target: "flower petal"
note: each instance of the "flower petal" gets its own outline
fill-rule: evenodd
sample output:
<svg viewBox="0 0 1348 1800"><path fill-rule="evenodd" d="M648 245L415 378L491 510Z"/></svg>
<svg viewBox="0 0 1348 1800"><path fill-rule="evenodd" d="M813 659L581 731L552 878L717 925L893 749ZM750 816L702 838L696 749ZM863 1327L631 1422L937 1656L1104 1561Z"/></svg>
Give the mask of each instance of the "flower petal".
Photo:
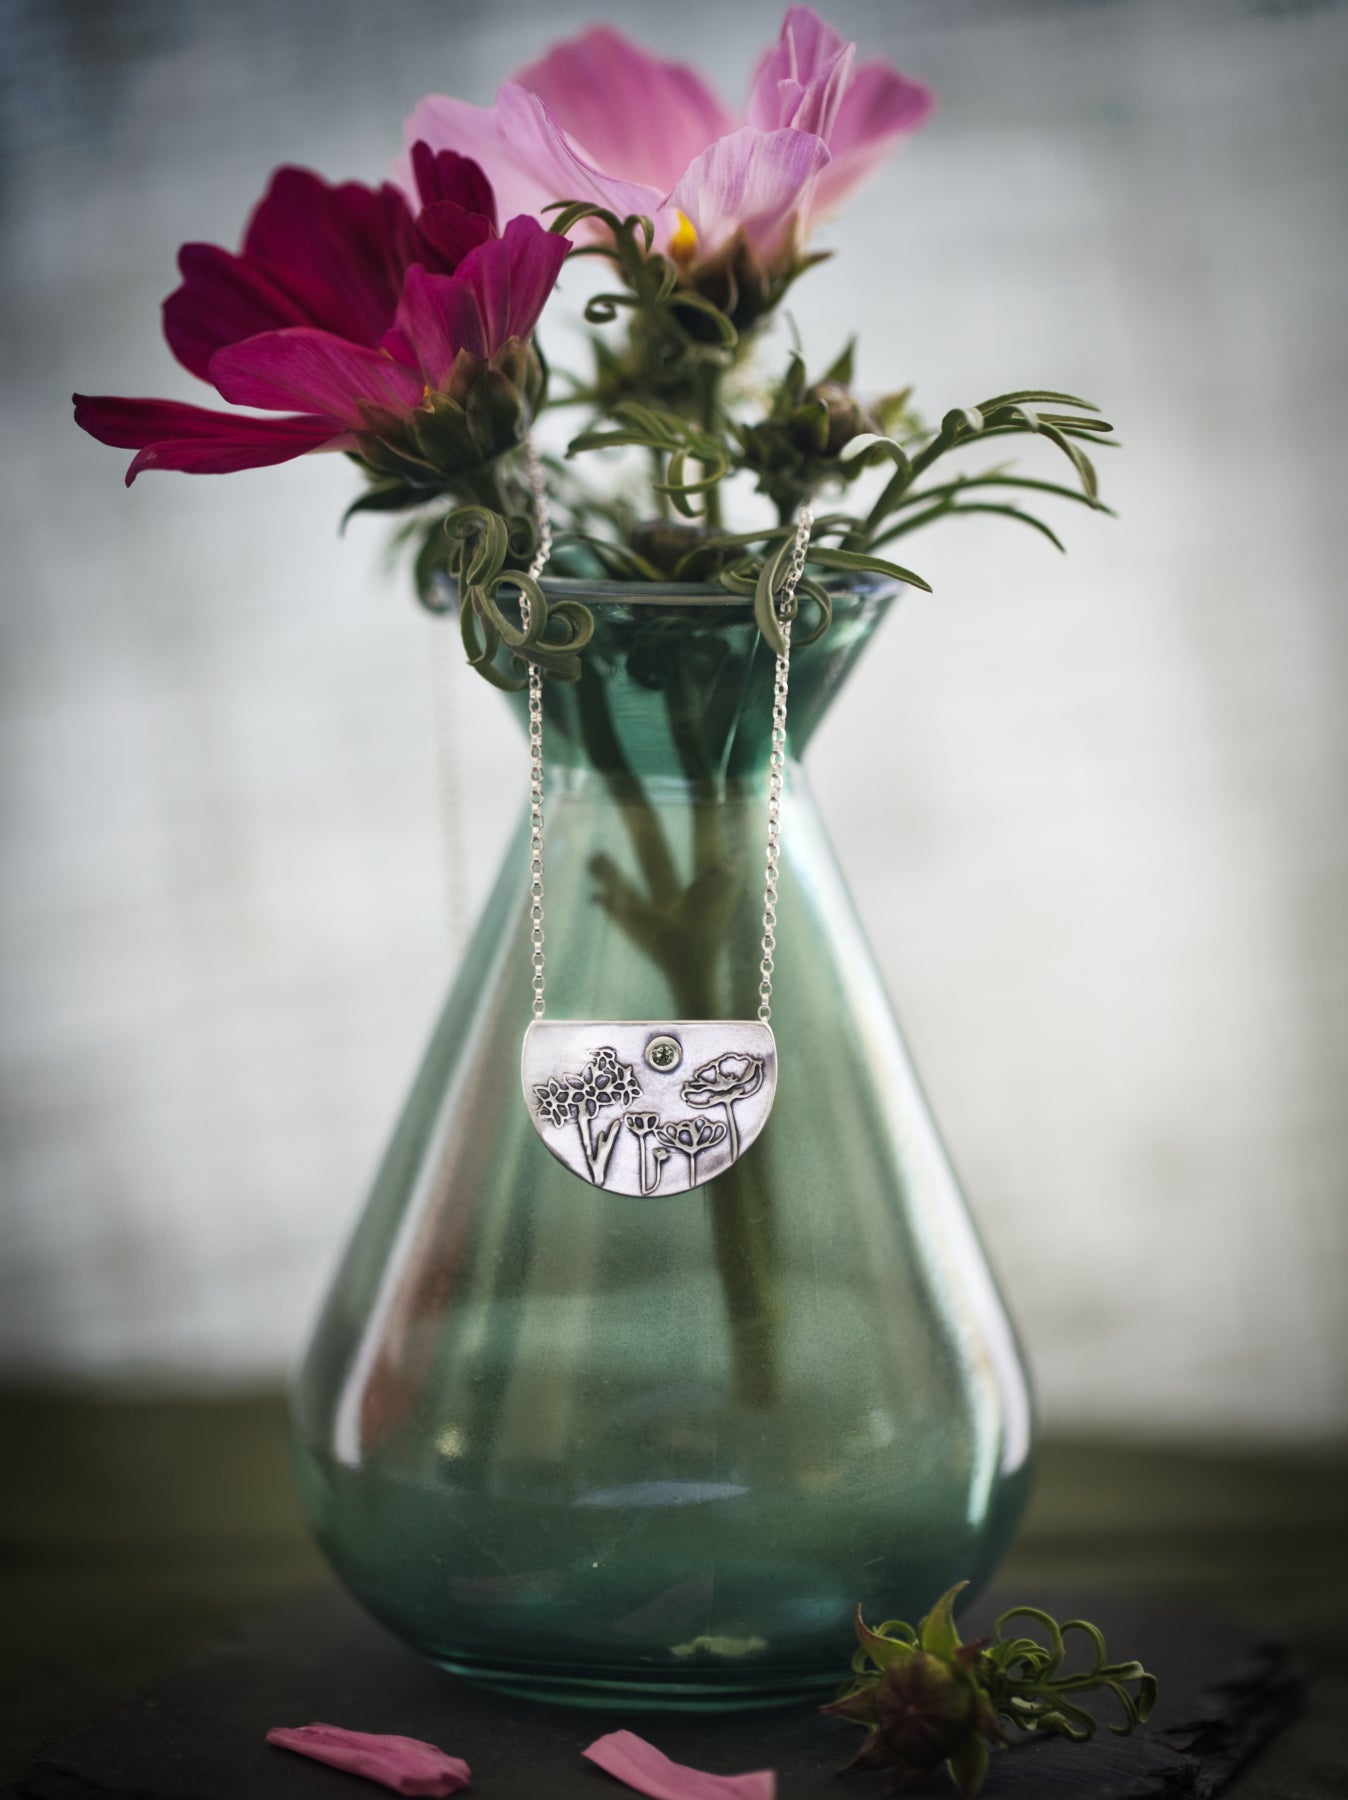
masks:
<svg viewBox="0 0 1348 1800"><path fill-rule="evenodd" d="M506 133L495 106L482 107L445 96L433 95L422 98L405 124L405 138L410 150L395 170L395 177L406 190L416 193L415 176L410 154L418 141L424 141L434 150L451 149L481 166L491 183L500 212L508 216L524 212L538 214L553 196L544 181L532 167L526 150L523 154Z"/></svg>
<svg viewBox="0 0 1348 1800"><path fill-rule="evenodd" d="M675 1763L631 1731L621 1730L598 1739L581 1754L613 1777L652 1800L776 1800L776 1779L774 1771L762 1770L735 1776L714 1775Z"/></svg>
<svg viewBox="0 0 1348 1800"><path fill-rule="evenodd" d="M634 212L656 216L661 205L661 187L613 177L591 164L573 145L544 102L516 84L505 83L491 108L478 107L442 96L429 96L420 102L405 127L409 144L423 138L434 147L449 147L471 157L484 169L492 184L502 213L542 215L551 202L580 198L610 209L622 217ZM672 213L664 222L666 233L677 223Z"/></svg>
<svg viewBox="0 0 1348 1800"><path fill-rule="evenodd" d="M855 49L808 7L792 6L784 18L778 42L760 61L753 79L748 110L749 123L765 131L788 127L812 132L831 143L831 135L850 76Z"/></svg>
<svg viewBox="0 0 1348 1800"><path fill-rule="evenodd" d="M510 338L528 338L535 326L571 245L568 240L545 230L535 219L524 216L509 221L504 236L478 245L464 259L453 276L437 275L416 264L408 272L395 324L384 340L384 349L403 366L418 369L431 389L443 388L456 357L462 350L485 362Z"/></svg>
<svg viewBox="0 0 1348 1800"><path fill-rule="evenodd" d="M248 225L242 255L257 266L301 309L304 322L366 346L375 346L394 318L404 273L415 254L411 212L403 195L389 184L375 190L354 182L333 187L306 169L280 168Z"/></svg>
<svg viewBox="0 0 1348 1800"><path fill-rule="evenodd" d="M171 351L181 364L202 379L208 379L209 358L218 349L262 332L311 323L304 311L261 268L225 250L209 244L195 243L182 246L178 260L184 283L163 302L163 329Z"/></svg>
<svg viewBox="0 0 1348 1800"><path fill-rule="evenodd" d="M610 174L667 191L708 144L734 130L737 123L693 68L658 58L609 27L597 26L556 47L513 77L513 83L539 97L585 159Z"/></svg>
<svg viewBox="0 0 1348 1800"><path fill-rule="evenodd" d="M450 1756L428 1742L395 1735L367 1733L321 1724L295 1728L274 1728L266 1733L267 1742L388 1787L400 1795L442 1797L451 1795L470 1785L470 1768L462 1759Z"/></svg>
<svg viewBox="0 0 1348 1800"><path fill-rule="evenodd" d="M629 180L610 174L591 163L570 140L544 101L514 83L505 83L497 94L497 111L505 131L522 154L526 154L552 200L588 200L611 210L621 218L634 213L654 214L661 204L660 186Z"/></svg>
<svg viewBox="0 0 1348 1800"><path fill-rule="evenodd" d="M454 279L474 292L485 332L485 348L480 351L466 344L475 354L492 355L508 338L526 338L531 334L554 287L571 245L569 240L547 231L529 216L510 219L502 237L483 244L466 256Z"/></svg>
<svg viewBox="0 0 1348 1800"><path fill-rule="evenodd" d="M442 202L452 202L469 212L479 214L488 220L493 233L497 230L498 220L495 196L490 183L481 167L470 158L450 149L435 150L422 139L411 146L410 161L421 206L427 208Z"/></svg>
<svg viewBox="0 0 1348 1800"><path fill-rule="evenodd" d="M931 89L878 59L855 68L828 139L832 160L819 178L812 201L816 212L829 212L891 152L900 138L917 129L929 116L936 101Z"/></svg>
<svg viewBox="0 0 1348 1800"><path fill-rule="evenodd" d="M449 275L455 271L468 253L494 235L492 223L484 214L468 210L452 201L442 201L426 206L418 216L415 227L418 247L417 260L433 272Z"/></svg>
<svg viewBox="0 0 1348 1800"><path fill-rule="evenodd" d="M104 444L139 450L126 475L127 486L144 470L152 468L197 473L223 473L278 464L314 450L350 448L352 442L339 420L327 417L258 418L215 411L174 402L116 397L75 396L75 422Z"/></svg>
<svg viewBox="0 0 1348 1800"><path fill-rule="evenodd" d="M810 133L791 130L765 132L747 126L712 145L696 159L668 197L668 204L684 213L696 229L698 257L706 257L743 226L748 241L769 258L781 246L791 215L808 210L815 180L828 163L830 154L820 138Z"/></svg>
<svg viewBox="0 0 1348 1800"><path fill-rule="evenodd" d="M424 383L432 389L442 389L460 348L486 361L486 331L473 286L454 277L429 273L422 265L413 265L408 272L394 326L384 338L384 349L403 366L420 371Z"/></svg>
<svg viewBox="0 0 1348 1800"><path fill-rule="evenodd" d="M405 415L421 401L424 385L420 377L382 352L348 342L328 332L299 328L263 334L217 352L210 362L210 375L223 397L238 404L278 410L299 406L326 413L357 430L365 423L365 406Z"/></svg>

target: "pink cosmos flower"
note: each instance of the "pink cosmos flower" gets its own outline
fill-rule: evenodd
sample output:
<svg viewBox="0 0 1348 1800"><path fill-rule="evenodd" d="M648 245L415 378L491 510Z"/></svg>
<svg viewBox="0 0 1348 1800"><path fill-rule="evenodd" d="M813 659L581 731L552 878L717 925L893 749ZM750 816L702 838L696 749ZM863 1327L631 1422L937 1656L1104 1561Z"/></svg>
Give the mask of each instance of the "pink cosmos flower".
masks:
<svg viewBox="0 0 1348 1800"><path fill-rule="evenodd" d="M516 217L498 232L495 196L481 169L466 157L417 143L411 157L417 210L395 186L331 185L303 168L280 168L250 222L238 255L209 244L188 244L179 253L183 284L164 302L164 335L178 360L230 402L288 416L264 418L157 400L75 396L76 422L102 442L136 451L126 476L128 485L146 468L218 473L279 463L313 450L355 450L376 468L431 476L486 460L521 440L527 427L531 364L527 344L571 245L529 217Z"/></svg>
<svg viewBox="0 0 1348 1800"><path fill-rule="evenodd" d="M639 212L655 219L658 244L685 264L712 258L740 234L765 264L779 260L818 216L834 208L904 136L923 122L933 103L929 90L881 60L856 64L855 49L805 5L788 9L777 41L756 66L744 122L734 118L694 69L664 61L602 25L556 47L502 86L491 108L438 95L422 99L407 124L408 141L456 149L478 160L513 211L540 213L551 201L588 200L623 216Z"/></svg>

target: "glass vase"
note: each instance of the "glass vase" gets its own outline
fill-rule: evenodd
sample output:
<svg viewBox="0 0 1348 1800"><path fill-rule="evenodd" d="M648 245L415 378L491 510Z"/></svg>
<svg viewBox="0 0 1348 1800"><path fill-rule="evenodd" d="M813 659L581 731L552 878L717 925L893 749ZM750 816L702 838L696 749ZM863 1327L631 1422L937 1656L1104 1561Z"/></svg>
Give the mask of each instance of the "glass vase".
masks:
<svg viewBox="0 0 1348 1800"><path fill-rule="evenodd" d="M1020 1350L796 759L894 598L878 580L837 596L831 629L794 655L773 1010L779 1071L775 1105L761 1136L734 1165L686 1192L635 1197L593 1187L556 1161L533 1128L520 1087L521 1040L531 1015L527 810L471 942L296 1381L292 1419L303 1498L319 1543L356 1598L404 1640L448 1669L529 1698L618 1707L708 1709L768 1705L832 1691L854 1647L851 1615L915 1617L956 1580L979 1588L1004 1552L1027 1497L1035 1429ZM752 1019L757 1013L773 663L746 602L710 591L557 584L592 605L598 625L578 684L545 683L547 1016L552 1019ZM859 771L884 805L882 775Z"/></svg>

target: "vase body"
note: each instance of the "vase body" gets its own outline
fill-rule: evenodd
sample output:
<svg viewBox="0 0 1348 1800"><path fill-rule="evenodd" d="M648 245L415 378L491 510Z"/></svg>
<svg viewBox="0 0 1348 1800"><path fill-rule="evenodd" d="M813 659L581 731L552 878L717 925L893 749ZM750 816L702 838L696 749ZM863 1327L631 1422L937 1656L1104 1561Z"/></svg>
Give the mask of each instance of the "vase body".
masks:
<svg viewBox="0 0 1348 1800"><path fill-rule="evenodd" d="M533 1128L520 1087L521 1041L530 1017L527 817L505 859L299 1373L292 1411L302 1494L319 1543L356 1597L406 1641L444 1666L522 1695L587 1704L707 1708L766 1704L831 1691L847 1666L856 1604L872 1617L917 1616L951 1583L984 1581L1005 1549L1027 1497L1034 1434L1029 1388L1016 1342L796 759L891 600L879 584L840 597L830 631L794 657L773 1009L778 1061L776 1101L761 1135L736 1164L687 1191L638 1197L591 1186L555 1159ZM580 684L546 684L546 938L548 1019L753 1019L757 1012L773 662L745 604L601 596Z"/></svg>

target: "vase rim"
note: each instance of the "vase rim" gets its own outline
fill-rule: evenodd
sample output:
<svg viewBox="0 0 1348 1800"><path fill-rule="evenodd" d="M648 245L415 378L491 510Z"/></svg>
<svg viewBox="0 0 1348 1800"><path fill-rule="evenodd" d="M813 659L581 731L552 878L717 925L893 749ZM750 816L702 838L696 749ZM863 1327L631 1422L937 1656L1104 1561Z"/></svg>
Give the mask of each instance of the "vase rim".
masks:
<svg viewBox="0 0 1348 1800"><path fill-rule="evenodd" d="M603 603L646 604L675 601L685 605L754 608L753 593L735 593L712 582L696 583L666 583L573 577L544 577L539 583L545 594L563 598L583 598ZM905 584L887 576L861 571L850 576L830 576L823 583L831 592L873 595L898 593Z"/></svg>
<svg viewBox="0 0 1348 1800"><path fill-rule="evenodd" d="M673 583L576 577L543 577L539 583L545 594L560 599L579 599L604 604L637 604L676 603L683 606L734 607L753 609L754 595L727 590L714 583ZM859 571L848 574L837 573L828 575L822 584L834 595L854 594L860 597L894 597L907 585L893 578L868 571ZM441 572L433 580L437 594L443 596L443 603L436 610L448 610L457 603L455 582Z"/></svg>

